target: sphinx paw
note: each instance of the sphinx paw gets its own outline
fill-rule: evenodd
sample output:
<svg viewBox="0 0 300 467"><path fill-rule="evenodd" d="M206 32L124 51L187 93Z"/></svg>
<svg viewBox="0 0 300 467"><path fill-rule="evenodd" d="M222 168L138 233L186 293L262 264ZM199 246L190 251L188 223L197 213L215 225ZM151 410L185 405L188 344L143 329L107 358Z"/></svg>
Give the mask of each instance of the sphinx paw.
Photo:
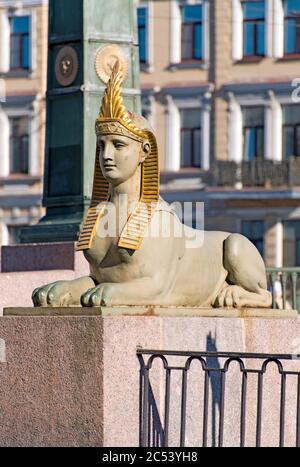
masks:
<svg viewBox="0 0 300 467"><path fill-rule="evenodd" d="M109 305L109 298L110 284L101 284L96 287L90 289L85 292L81 297L81 302L82 306L86 307L107 306Z"/></svg>
<svg viewBox="0 0 300 467"><path fill-rule="evenodd" d="M242 290L241 287L235 285L231 285L223 289L217 297L215 304L215 306L220 307L237 307L241 306L241 294Z"/></svg>

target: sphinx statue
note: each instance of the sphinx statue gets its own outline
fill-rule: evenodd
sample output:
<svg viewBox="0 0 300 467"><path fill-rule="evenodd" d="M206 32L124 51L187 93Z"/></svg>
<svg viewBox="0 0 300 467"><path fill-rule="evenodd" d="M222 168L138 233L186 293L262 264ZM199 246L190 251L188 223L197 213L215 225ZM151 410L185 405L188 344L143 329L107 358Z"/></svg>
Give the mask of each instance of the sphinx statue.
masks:
<svg viewBox="0 0 300 467"><path fill-rule="evenodd" d="M59 281L45 285L34 290L32 297L35 306L91 306L149 305L203 307L271 307L271 295L267 288L266 273L263 260L254 245L243 235L218 231L202 231L202 242L196 247L189 247L187 240L192 232L191 228L183 225L173 210L159 195L159 162L156 138L148 122L142 117L127 111L121 94L124 75L121 63L116 61L104 95L100 112L96 122L96 133L97 139L93 190L91 203L76 248L82 251L90 265L90 275L70 281ZM104 227L112 223L116 228L115 232L107 232ZM162 228L169 225L169 234L165 236ZM127 203L121 202L126 197ZM150 235L153 230L157 235ZM182 233L175 236L175 231Z"/></svg>

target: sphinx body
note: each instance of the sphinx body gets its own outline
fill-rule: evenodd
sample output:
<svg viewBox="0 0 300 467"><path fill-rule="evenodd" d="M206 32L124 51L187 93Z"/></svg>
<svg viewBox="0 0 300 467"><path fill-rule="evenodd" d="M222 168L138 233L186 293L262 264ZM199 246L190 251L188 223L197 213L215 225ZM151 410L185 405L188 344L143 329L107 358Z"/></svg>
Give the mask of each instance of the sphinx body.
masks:
<svg viewBox="0 0 300 467"><path fill-rule="evenodd" d="M265 269L263 261L255 246L246 238L241 235L224 232L202 232L200 246L190 248L191 229L182 225L179 219L164 201L160 200L151 222L149 229L157 232L168 223L172 230L182 231L182 235L166 237L162 235L154 236L145 234L141 248L133 252L128 249L118 247L118 237L94 237L91 247L83 253L90 264L91 276L77 279L73 281L61 281L36 289L33 295L34 304L45 306L66 306L74 305L93 306L142 305L220 307L269 307L271 303L271 296L267 289Z"/></svg>
<svg viewBox="0 0 300 467"><path fill-rule="evenodd" d="M92 202L78 242L78 249L82 250L90 266L90 275L71 281L60 281L43 286L33 291L33 302L35 306L97 306L142 305L218 307L270 307L271 295L267 290L265 266L259 252L249 240L241 235L224 232L197 232L201 241L191 245L192 229L183 225L167 203L159 197L159 178L157 145L155 137L147 122L142 117L126 112L120 94L120 84L122 80L122 71L117 61L103 101L100 115L96 123L97 143L94 184ZM115 234L102 233L101 226L106 222L116 224L118 228ZM126 208L122 208L120 198L127 196ZM165 235L165 226L168 226L168 235Z"/></svg>

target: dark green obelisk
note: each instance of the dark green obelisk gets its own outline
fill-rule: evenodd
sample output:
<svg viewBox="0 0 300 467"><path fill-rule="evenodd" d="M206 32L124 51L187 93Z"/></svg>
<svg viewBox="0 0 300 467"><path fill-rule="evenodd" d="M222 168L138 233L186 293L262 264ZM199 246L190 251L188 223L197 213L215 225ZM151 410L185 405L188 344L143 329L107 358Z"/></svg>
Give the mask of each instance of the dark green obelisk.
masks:
<svg viewBox="0 0 300 467"><path fill-rule="evenodd" d="M94 131L94 123L98 114L105 86L96 73L95 61L98 50L113 43L118 46L127 60L129 68L124 87L124 95L127 108L140 113L139 68L136 11L133 0L49 0L49 36L46 137L44 184L43 204L46 209L46 214L37 225L23 229L21 236L21 243L71 241L76 240L87 208L89 205L92 188L96 139Z"/></svg>

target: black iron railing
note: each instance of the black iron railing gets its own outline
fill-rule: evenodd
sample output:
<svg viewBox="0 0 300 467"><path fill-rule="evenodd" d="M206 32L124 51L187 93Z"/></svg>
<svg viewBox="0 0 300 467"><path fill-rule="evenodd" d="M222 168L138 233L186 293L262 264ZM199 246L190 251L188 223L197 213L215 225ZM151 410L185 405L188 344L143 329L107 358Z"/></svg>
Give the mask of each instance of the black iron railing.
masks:
<svg viewBox="0 0 300 467"><path fill-rule="evenodd" d="M300 186L300 158L291 157L290 159L282 161L276 161L261 159L257 159L250 161L242 161L238 163L231 161L216 161L213 168L213 172L214 184L218 186L225 186L234 187L239 184L243 187L264 187L268 188Z"/></svg>
<svg viewBox="0 0 300 467"><path fill-rule="evenodd" d="M161 351L138 349L137 353L141 367L140 406L140 445L144 447L227 446L300 446L300 355L275 355L221 352L195 352Z"/></svg>

